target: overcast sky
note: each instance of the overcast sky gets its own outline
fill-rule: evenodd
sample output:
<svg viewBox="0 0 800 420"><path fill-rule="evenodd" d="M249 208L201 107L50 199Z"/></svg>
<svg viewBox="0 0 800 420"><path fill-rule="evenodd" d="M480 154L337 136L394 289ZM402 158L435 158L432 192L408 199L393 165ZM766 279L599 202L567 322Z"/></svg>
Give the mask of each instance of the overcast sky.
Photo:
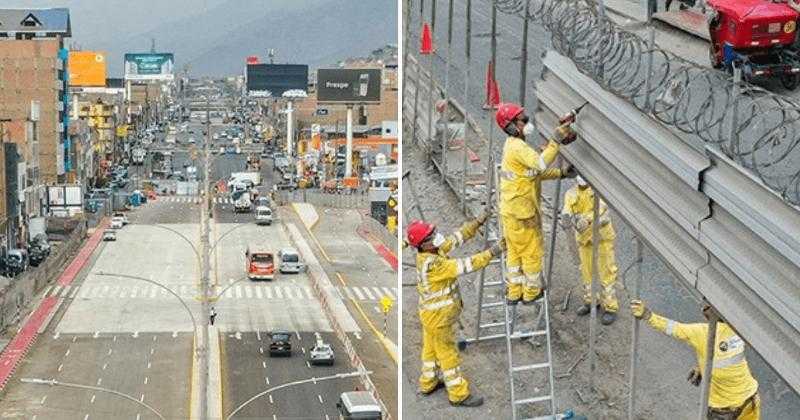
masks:
<svg viewBox="0 0 800 420"><path fill-rule="evenodd" d="M396 44L397 0L335 0L336 6L331 6L332 0L39 0L4 0L1 7L20 8L66 7L70 9L73 37L67 40L67 45L86 50L99 50L108 53L109 76L120 77L122 67L122 56L125 52L150 51L150 37L156 38L156 49L160 52L175 52L177 69L188 63L201 74L237 71L238 67L217 65L212 58L230 53L224 57L227 63L248 51L264 51L267 47L282 50L285 61L312 62L327 53L342 54L368 52L387 43ZM306 16L316 16L311 25L337 29L340 43L356 43L352 37L342 31L342 25L353 33L364 31L364 18L370 23L370 30L381 32L365 33L363 45L355 45L349 50L338 50L333 46L321 46L328 51L320 51L318 57L309 45L289 45L296 40L277 36L290 31L301 38L304 33L296 23L287 27L275 17L283 14L296 20ZM338 10L337 22L319 22L327 15L335 16ZM180 34L170 33L173 23L182 30ZM361 22L340 22L352 15ZM281 45L269 45L269 39L280 39ZM233 47L240 48L234 53L229 51ZM338 41L323 39L319 42Z"/></svg>

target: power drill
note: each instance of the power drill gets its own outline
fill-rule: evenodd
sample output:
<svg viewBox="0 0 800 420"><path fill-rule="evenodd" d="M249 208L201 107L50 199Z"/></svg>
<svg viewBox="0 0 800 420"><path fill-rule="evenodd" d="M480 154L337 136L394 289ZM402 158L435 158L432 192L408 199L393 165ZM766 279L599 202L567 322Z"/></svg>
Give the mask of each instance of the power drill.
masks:
<svg viewBox="0 0 800 420"><path fill-rule="evenodd" d="M566 114L559 118L559 125L567 124L571 124L575 122L576 118L579 113L589 102L588 101L580 106L570 111Z"/></svg>

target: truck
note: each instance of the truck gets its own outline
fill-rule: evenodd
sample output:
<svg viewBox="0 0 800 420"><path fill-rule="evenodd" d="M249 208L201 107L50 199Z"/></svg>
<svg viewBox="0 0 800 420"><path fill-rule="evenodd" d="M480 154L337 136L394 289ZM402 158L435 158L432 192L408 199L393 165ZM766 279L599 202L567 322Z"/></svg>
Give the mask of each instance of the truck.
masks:
<svg viewBox="0 0 800 420"><path fill-rule="evenodd" d="M261 176L259 172L233 172L228 179L228 184L229 190L233 184L243 182L241 181L249 180L252 185L257 186L261 184Z"/></svg>
<svg viewBox="0 0 800 420"><path fill-rule="evenodd" d="M137 147L132 150L132 161L134 165L143 165L144 163L146 153L145 149L141 148L142 147Z"/></svg>

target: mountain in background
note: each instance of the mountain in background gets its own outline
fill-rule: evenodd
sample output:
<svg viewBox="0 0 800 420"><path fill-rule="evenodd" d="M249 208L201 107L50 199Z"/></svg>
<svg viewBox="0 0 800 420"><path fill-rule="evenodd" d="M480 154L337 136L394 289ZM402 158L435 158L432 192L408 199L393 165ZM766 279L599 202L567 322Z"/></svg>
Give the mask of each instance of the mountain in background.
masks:
<svg viewBox="0 0 800 420"><path fill-rule="evenodd" d="M216 7L184 18L165 23L152 29L124 38L108 47L110 54L118 45L137 46L128 50L148 51L151 38L156 39L156 50L164 52L174 52L177 70L188 64L192 77L242 74L247 55L258 55L263 62L267 60L266 51L271 48L276 50L275 63L309 64L312 68L329 65L347 57L366 55L379 46L397 43L397 3L392 0L347 1L337 0L272 0L267 2L251 0L228 0ZM120 74L123 66L111 64L110 74ZM112 52L121 56L125 51Z"/></svg>

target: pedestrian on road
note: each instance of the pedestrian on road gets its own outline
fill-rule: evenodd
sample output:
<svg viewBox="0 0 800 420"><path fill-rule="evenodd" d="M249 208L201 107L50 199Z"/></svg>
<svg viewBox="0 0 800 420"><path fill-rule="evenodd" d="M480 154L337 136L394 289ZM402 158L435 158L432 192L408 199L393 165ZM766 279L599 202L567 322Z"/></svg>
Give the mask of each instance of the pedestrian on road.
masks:
<svg viewBox="0 0 800 420"><path fill-rule="evenodd" d="M575 239L578 245L581 275L584 289L583 298L583 304L577 310L578 316L585 316L591 312L591 297L593 236L593 210L596 197L593 190L582 177L577 176L575 186L566 192L562 214L566 220L570 220L575 232ZM603 289L599 293L598 300L603 309L601 324L608 325L614 322L619 307L614 288L618 270L616 263L614 250L615 232L611 222L606 203L600 199L599 209L598 272Z"/></svg>
<svg viewBox="0 0 800 420"><path fill-rule="evenodd" d="M463 305L457 282L459 276L479 270L487 266L491 259L501 253L504 248L504 241L500 241L487 250L465 258L450 258L449 253L475 235L478 229L489 218L489 213L485 212L478 218L465 223L459 230L446 237L437 231L434 225L416 220L410 223L407 230L407 243L417 249L416 265L418 278L417 289L419 296L418 312L423 332L423 339L421 352L422 366L419 382L419 393L429 395L446 386L451 406L475 407L483 404L483 398L470 394L469 383L462 373L460 358L454 337L453 327L460 315ZM443 381L438 378L441 374Z"/></svg>
<svg viewBox="0 0 800 420"><path fill-rule="evenodd" d="M751 373L745 357L745 343L724 319L720 317L710 305L704 304L702 312L708 321L713 317L718 319L714 346L713 365L711 372L707 418L714 420L758 420L760 416L760 398L758 392L758 383ZM632 313L636 318L644 320L653 328L669 336L685 342L695 350L698 365L691 369L687 380L695 386L700 385L705 367L706 353L706 344L708 336L708 323L696 323L686 324L677 322L654 313L640 300L632 300L630 305Z"/></svg>
<svg viewBox="0 0 800 420"><path fill-rule="evenodd" d="M496 115L496 121L502 131L509 135L504 144L500 174L500 211L503 233L508 249L506 264L506 299L508 305L516 305L521 299L524 304L530 304L542 297L542 265L544 254L544 246L542 230L541 193L541 181L555 179L571 175L558 168L548 168L558 154L560 144L573 140L575 135L568 123L558 127L553 138L539 152L526 142L528 136L535 136L536 129L523 108L515 104L505 103L499 105Z"/></svg>
<svg viewBox="0 0 800 420"><path fill-rule="evenodd" d="M209 317L210 321L210 325L213 326L215 321L216 315L217 317L217 312L216 312L214 307L212 306L210 310L210 314Z"/></svg>

